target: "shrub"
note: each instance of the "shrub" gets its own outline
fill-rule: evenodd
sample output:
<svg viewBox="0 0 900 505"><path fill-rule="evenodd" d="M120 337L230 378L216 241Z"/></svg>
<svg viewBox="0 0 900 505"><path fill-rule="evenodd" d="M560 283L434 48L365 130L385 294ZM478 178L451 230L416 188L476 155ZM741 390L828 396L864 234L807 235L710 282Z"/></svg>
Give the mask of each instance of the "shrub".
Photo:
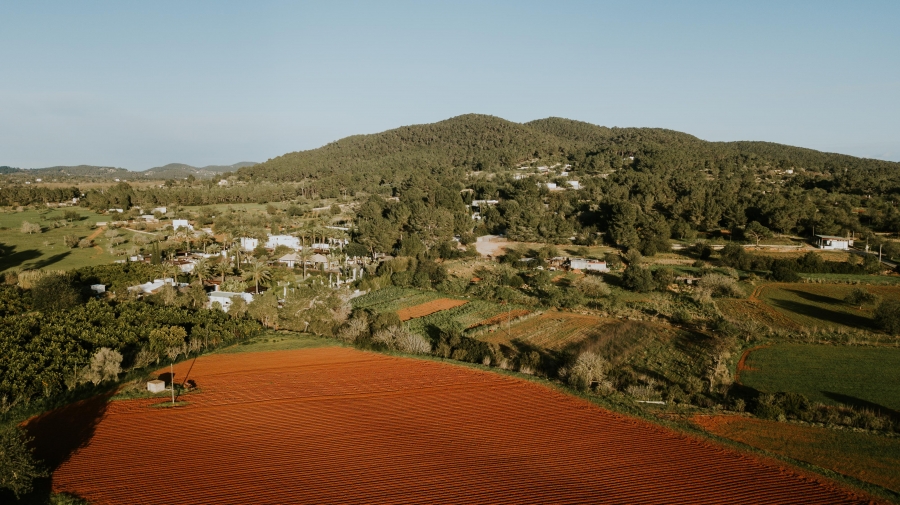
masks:
<svg viewBox="0 0 900 505"><path fill-rule="evenodd" d="M777 265L773 267L771 274L773 279L780 282L796 282L800 280L799 275L793 270L789 267L784 265Z"/></svg>
<svg viewBox="0 0 900 505"><path fill-rule="evenodd" d="M422 336L412 332L405 326L400 325L387 328L378 331L373 335L372 340L390 349L413 354L427 354L431 352L431 344Z"/></svg>
<svg viewBox="0 0 900 505"><path fill-rule="evenodd" d="M86 239L81 239L78 243L78 247L83 249L92 247L93 245L93 241L89 239L85 238Z"/></svg>
<svg viewBox="0 0 900 505"><path fill-rule="evenodd" d="M591 352L585 352L580 354L573 364L565 372L565 378L568 384L576 389L584 391L591 387L594 382L598 383L604 380L609 366L607 361L599 355Z"/></svg>
<svg viewBox="0 0 900 505"><path fill-rule="evenodd" d="M339 330L335 336L340 340L347 342L353 342L362 334L368 331L369 324L368 319L365 313L361 313L356 316L348 320L346 324Z"/></svg>
<svg viewBox="0 0 900 505"><path fill-rule="evenodd" d="M862 288L854 288L852 292L845 297L844 301L850 305L861 306L866 304L875 303L878 299L877 295L875 295Z"/></svg>
<svg viewBox="0 0 900 505"><path fill-rule="evenodd" d="M735 298L743 296L743 293L737 284L736 279L722 274L710 273L702 277L699 282L699 287L708 289L713 296L735 297Z"/></svg>
<svg viewBox="0 0 900 505"><path fill-rule="evenodd" d="M655 284L651 271L643 267L632 264L622 273L622 281L624 286L631 290L639 292L648 292L654 290Z"/></svg>
<svg viewBox="0 0 900 505"><path fill-rule="evenodd" d="M79 237L75 235L65 235L64 238L64 243L66 247L73 248L77 247L79 242Z"/></svg>
<svg viewBox="0 0 900 505"><path fill-rule="evenodd" d="M895 335L900 334L900 300L894 300L886 299L881 302L875 310L874 317L876 324L882 329L888 333Z"/></svg>

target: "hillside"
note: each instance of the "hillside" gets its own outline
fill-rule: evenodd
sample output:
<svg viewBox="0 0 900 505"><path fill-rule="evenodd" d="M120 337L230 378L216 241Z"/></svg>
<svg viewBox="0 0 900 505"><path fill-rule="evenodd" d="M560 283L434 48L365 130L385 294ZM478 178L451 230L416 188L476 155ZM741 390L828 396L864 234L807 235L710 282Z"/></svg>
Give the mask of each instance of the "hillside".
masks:
<svg viewBox="0 0 900 505"><path fill-rule="evenodd" d="M242 168L254 166L256 162L241 162L230 165L213 165L198 167L180 163L173 163L158 167L154 167L143 171L133 171L123 168L104 167L87 165L69 166L59 166L31 169L23 169L4 166L0 167L0 175L10 175L16 178L28 178L33 177L54 178L127 179L182 179L192 175L199 179L207 179L226 172L232 172Z"/></svg>
<svg viewBox="0 0 900 505"><path fill-rule="evenodd" d="M566 161L578 172L607 173L623 167L639 170L663 171L708 170L715 176L722 172L749 170L755 173L773 169L799 169L812 174L845 192L886 192L900 187L900 163L860 158L765 142L709 142L681 132L656 128L611 128L560 118L548 118L521 124L486 115L469 114L430 124L407 126L375 134L351 136L316 149L289 153L238 172L247 179L277 181L321 180L323 185L336 183L349 188L373 190L378 185L399 183L415 173L457 178L472 170L499 170L538 158L542 163Z"/></svg>

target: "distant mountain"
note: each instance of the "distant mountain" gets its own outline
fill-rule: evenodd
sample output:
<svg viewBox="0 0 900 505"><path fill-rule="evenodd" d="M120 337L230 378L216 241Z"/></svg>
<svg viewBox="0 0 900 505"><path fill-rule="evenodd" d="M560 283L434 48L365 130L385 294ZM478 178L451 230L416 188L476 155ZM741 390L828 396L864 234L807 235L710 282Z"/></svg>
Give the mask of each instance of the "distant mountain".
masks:
<svg viewBox="0 0 900 505"><path fill-rule="evenodd" d="M241 162L231 165L224 166L212 165L198 168L186 164L174 163L159 167L155 167L142 171L131 171L123 168L92 166L88 165L68 166L60 166L32 169L23 169L4 166L0 166L0 174L30 177L63 177L109 179L182 179L192 175L198 179L211 178L222 173L235 171L239 169L256 165L254 162Z"/></svg>
<svg viewBox="0 0 900 505"><path fill-rule="evenodd" d="M191 175L197 178L211 178L218 174L235 171L241 168L255 166L256 162L240 162L232 165L223 166L219 165L211 165L198 168L187 164L175 163L168 164L164 166L151 168L139 173L145 178L160 179L168 179L185 178Z"/></svg>

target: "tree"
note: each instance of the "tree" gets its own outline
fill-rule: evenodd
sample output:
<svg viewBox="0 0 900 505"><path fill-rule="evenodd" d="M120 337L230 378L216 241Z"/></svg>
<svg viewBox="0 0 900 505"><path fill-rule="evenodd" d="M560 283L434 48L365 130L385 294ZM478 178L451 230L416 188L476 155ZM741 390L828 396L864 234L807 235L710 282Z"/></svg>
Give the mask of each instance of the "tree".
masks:
<svg viewBox="0 0 900 505"><path fill-rule="evenodd" d="M259 293L259 283L267 281L271 278L271 271L266 262L257 258L252 258L251 260L244 269L244 274L250 279L252 279L255 285L255 289L257 294Z"/></svg>
<svg viewBox="0 0 900 505"><path fill-rule="evenodd" d="M844 301L851 305L858 306L861 310L863 305L867 304L874 303L878 300L878 296L871 293L865 289L861 288L855 288L852 292L845 297Z"/></svg>
<svg viewBox="0 0 900 505"><path fill-rule="evenodd" d="M213 269L215 273L221 275L221 282L224 283L226 274L227 274L233 271L232 265L230 263L226 258L222 257L219 261L213 264Z"/></svg>
<svg viewBox="0 0 900 505"><path fill-rule="evenodd" d="M772 232L767 228L756 221L753 221L745 227L744 232L745 237L755 241L756 246L759 246L759 243L762 238L767 238L772 236Z"/></svg>
<svg viewBox="0 0 900 505"><path fill-rule="evenodd" d="M604 380L609 366L608 362L600 356L591 352L584 352L578 356L576 360L566 372L565 375L566 382L571 386L582 391L589 389L594 382L599 382Z"/></svg>
<svg viewBox="0 0 900 505"><path fill-rule="evenodd" d="M648 292L653 290L656 284L651 273L647 268L636 265L631 265L623 271L622 279L623 285L627 288L639 292Z"/></svg>
<svg viewBox="0 0 900 505"><path fill-rule="evenodd" d="M28 447L30 440L23 430L14 424L8 424L0 429L0 489L8 489L18 498L32 491L33 479L47 476L47 472L40 467L34 459Z"/></svg>
<svg viewBox="0 0 900 505"><path fill-rule="evenodd" d="M42 232L42 228L39 224L31 223L27 221L23 221L21 227L21 232L29 234L40 233Z"/></svg>
<svg viewBox="0 0 900 505"><path fill-rule="evenodd" d="M181 326L171 326L154 329L149 336L150 350L158 354L156 355L165 354L170 360L170 375L172 395L172 401L173 405L175 401L174 390L174 361L184 350L187 333Z"/></svg>
<svg viewBox="0 0 900 505"><path fill-rule="evenodd" d="M115 380L121 372L121 364L123 357L119 352L106 347L102 347L92 356L88 369L84 375L83 379L92 382L95 386L106 380Z"/></svg>
<svg viewBox="0 0 900 505"><path fill-rule="evenodd" d="M210 263L208 259L204 257L197 260L194 264L193 273L198 279L201 285L205 280L209 278L211 269Z"/></svg>

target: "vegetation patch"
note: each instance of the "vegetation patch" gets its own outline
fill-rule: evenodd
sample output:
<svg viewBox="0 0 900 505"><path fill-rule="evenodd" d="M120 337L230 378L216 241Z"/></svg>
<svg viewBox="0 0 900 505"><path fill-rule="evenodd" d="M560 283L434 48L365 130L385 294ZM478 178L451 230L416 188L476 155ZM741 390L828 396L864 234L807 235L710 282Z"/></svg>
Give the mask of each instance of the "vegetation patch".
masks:
<svg viewBox="0 0 900 505"><path fill-rule="evenodd" d="M861 305L848 303L845 299L858 287L849 285L833 284L771 284L758 289L759 298L802 328L854 328L875 329L873 314L874 304ZM867 287L867 289L885 299L900 299L900 287L892 286Z"/></svg>
<svg viewBox="0 0 900 505"><path fill-rule="evenodd" d="M397 315L401 321L407 321L411 319L422 317L456 307L466 304L467 300L462 300L446 298L439 298L425 303L404 308L397 311Z"/></svg>
<svg viewBox="0 0 900 505"><path fill-rule="evenodd" d="M900 494L900 442L900 438L848 430L837 430L801 424L778 422L740 416L695 416L693 421L710 433L797 460L802 461L889 489Z"/></svg>
<svg viewBox="0 0 900 505"><path fill-rule="evenodd" d="M603 325L613 321L595 316L555 311L548 311L539 316L527 319L517 324L512 325L509 329L499 328L493 331L482 335L478 339L492 343L503 343L516 342L525 343L538 348L554 350L560 350L571 344L579 342L598 330Z"/></svg>

